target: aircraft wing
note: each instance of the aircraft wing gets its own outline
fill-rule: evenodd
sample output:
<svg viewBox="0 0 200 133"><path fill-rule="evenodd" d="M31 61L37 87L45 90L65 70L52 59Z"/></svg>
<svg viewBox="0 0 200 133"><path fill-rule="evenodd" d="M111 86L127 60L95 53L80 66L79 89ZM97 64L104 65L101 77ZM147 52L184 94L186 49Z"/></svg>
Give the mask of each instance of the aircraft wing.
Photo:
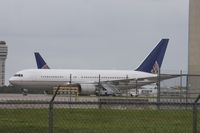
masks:
<svg viewBox="0 0 200 133"><path fill-rule="evenodd" d="M141 78L135 79L136 78L130 79L115 80L107 81L103 81L100 83L107 84L111 84L121 86L127 85L129 86L128 88L126 87L124 88L130 89L130 87L133 88L139 87L150 84L155 83L159 82L158 81L159 78L160 80L161 81L174 78L180 77L181 75L164 74L161 74L160 77L156 76L152 77Z"/></svg>
<svg viewBox="0 0 200 133"><path fill-rule="evenodd" d="M100 81L100 83L98 82L93 82L83 83L86 84L93 84L100 87L100 88L102 87L108 90L111 90L116 93L120 92L120 90L127 90L135 88L138 88L142 86L154 83L157 83L159 78L160 80L161 81L174 78L180 77L181 75L164 74L161 74L160 77L156 76L152 77L141 78L135 79L136 78L128 79L115 80L105 81ZM68 85L78 85L73 83L71 84Z"/></svg>

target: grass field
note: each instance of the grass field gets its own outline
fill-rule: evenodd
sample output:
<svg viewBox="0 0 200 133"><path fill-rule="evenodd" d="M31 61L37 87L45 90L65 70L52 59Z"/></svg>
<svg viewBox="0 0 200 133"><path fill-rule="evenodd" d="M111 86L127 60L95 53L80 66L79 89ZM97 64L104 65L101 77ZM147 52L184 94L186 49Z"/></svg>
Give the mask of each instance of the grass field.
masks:
<svg viewBox="0 0 200 133"><path fill-rule="evenodd" d="M148 109L128 110L106 109L54 109L54 132L57 133L192 133L192 110L154 110ZM0 133L48 133L48 109L0 109Z"/></svg>

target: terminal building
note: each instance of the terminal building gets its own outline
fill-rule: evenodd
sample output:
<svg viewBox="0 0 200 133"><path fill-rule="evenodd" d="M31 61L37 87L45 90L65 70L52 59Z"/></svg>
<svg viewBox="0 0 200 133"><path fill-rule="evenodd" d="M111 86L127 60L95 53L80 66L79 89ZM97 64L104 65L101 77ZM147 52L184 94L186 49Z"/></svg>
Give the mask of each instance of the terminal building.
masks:
<svg viewBox="0 0 200 133"><path fill-rule="evenodd" d="M0 86L4 86L5 84L5 61L7 57L8 49L5 41L0 41Z"/></svg>
<svg viewBox="0 0 200 133"><path fill-rule="evenodd" d="M188 92L190 97L197 97L198 94L200 94L200 76L199 77L200 73L200 0L190 0L189 5L189 39L188 56L188 73L191 75L197 75L197 76L189 76L189 80L188 85L189 89Z"/></svg>

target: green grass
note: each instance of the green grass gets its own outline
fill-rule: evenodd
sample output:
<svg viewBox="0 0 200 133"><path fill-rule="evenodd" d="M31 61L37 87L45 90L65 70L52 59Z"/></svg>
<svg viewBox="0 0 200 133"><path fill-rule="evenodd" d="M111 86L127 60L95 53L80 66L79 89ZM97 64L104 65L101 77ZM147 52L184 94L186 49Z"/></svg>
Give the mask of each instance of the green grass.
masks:
<svg viewBox="0 0 200 133"><path fill-rule="evenodd" d="M0 109L0 133L43 133L47 132L48 118L48 110L42 109Z"/></svg>
<svg viewBox="0 0 200 133"><path fill-rule="evenodd" d="M106 109L54 109L54 132L57 133L192 133L192 110L158 110L148 109L128 110ZM48 109L0 109L0 133L48 133Z"/></svg>

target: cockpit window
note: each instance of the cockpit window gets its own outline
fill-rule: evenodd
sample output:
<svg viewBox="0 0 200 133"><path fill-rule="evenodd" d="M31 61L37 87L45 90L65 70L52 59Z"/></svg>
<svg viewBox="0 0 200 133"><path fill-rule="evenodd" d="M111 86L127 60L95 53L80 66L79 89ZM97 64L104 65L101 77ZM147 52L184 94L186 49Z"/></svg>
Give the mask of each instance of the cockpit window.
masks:
<svg viewBox="0 0 200 133"><path fill-rule="evenodd" d="M15 74L14 77L23 77L23 74Z"/></svg>

